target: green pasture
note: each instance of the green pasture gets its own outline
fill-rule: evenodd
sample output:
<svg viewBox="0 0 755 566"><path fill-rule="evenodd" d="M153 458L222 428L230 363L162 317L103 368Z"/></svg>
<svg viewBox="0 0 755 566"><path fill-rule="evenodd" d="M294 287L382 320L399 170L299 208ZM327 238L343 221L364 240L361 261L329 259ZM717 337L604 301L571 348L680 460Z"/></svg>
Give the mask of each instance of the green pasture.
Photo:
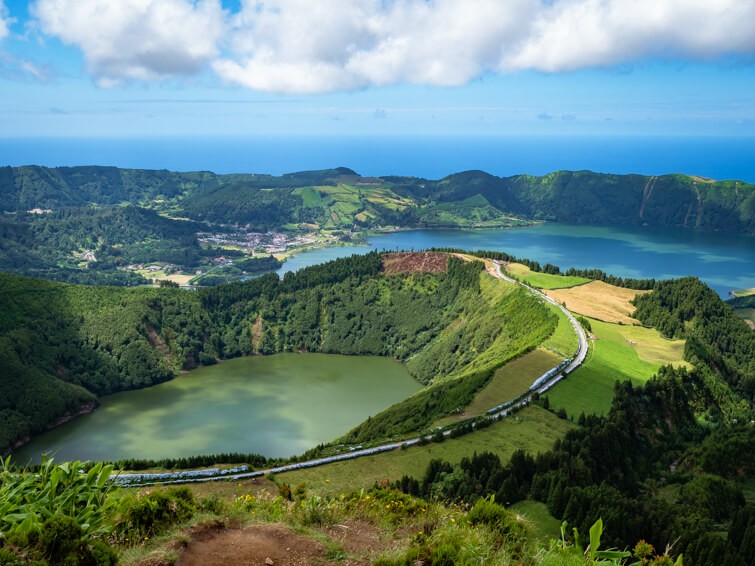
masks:
<svg viewBox="0 0 755 566"><path fill-rule="evenodd" d="M430 461L439 457L454 464L466 456L470 457L476 452L490 451L499 455L506 462L516 450L523 449L533 454L550 450L556 439L560 438L575 425L537 406L532 406L524 409L517 414L491 426L456 439L447 439L443 442L394 450L385 453L362 457L311 468L276 474L277 481L297 485L305 481L309 493L334 496L353 490L370 487L385 480L395 481L405 475L421 479Z"/></svg>
<svg viewBox="0 0 755 566"><path fill-rule="evenodd" d="M683 360L684 340L672 340L662 337L656 329L639 326L632 326L601 322L594 319L589 319L592 329L591 334L602 340L606 340L618 344L628 346L635 349L640 359L647 362L664 365L671 364L677 366L682 365L689 368L688 363Z"/></svg>
<svg viewBox="0 0 755 566"><path fill-rule="evenodd" d="M543 289L554 289L571 287L582 284L587 283L592 280L587 278L571 276L557 275L535 272L525 265L516 263L511 263L506 266L506 271L531 286Z"/></svg>
<svg viewBox="0 0 755 566"><path fill-rule="evenodd" d="M623 381L630 379L636 385L642 384L655 374L662 364L687 365L682 359L684 341L679 340L673 341L662 338L656 330L640 327L605 323L589 318L593 333L597 338L592 344L585 363L552 389L548 394L552 409L564 408L570 416L577 417L581 412L598 414L607 413L610 408L615 380Z"/></svg>

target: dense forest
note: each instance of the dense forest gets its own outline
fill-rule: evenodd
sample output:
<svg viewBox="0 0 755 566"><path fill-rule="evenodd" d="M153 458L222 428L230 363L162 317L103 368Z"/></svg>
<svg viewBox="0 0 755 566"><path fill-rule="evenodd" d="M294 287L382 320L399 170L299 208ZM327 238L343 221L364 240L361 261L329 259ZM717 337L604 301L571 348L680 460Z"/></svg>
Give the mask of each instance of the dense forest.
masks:
<svg viewBox="0 0 755 566"><path fill-rule="evenodd" d="M403 478L395 484L403 490L423 496L471 502L490 495L507 504L531 498L546 503L551 514L577 528L583 535L599 517L604 521L609 544L623 549L642 538L660 549L670 545L673 556L683 554L685 566L745 566L755 563L755 506L746 503L742 492L750 486L755 471L752 390L755 335L718 296L696 278L657 282L652 293L638 296L636 318L656 326L668 336L686 337L685 359L694 367L690 370L665 366L645 386L635 387L629 382L616 383L612 408L607 416L580 415L577 428L558 441L550 452L533 456L520 451L505 466L495 454L480 454L454 465L438 460L432 462L423 478ZM547 397L538 402L548 409Z"/></svg>
<svg viewBox="0 0 755 566"><path fill-rule="evenodd" d="M407 432L468 401L492 374L487 370L537 345L553 331L556 319L537 300L514 286L483 281L482 264L448 257L445 272L383 274L381 255L372 252L289 273L281 280L275 274L192 292L173 288L120 288L70 285L0 274L0 363L5 368L0 379L0 452L60 421L95 406L97 396L123 390L144 387L170 379L179 371L237 356L292 351L386 355L403 361L414 377L432 385L413 401L421 407L408 422L401 413L375 420L376 429L363 430L360 437L398 430Z"/></svg>

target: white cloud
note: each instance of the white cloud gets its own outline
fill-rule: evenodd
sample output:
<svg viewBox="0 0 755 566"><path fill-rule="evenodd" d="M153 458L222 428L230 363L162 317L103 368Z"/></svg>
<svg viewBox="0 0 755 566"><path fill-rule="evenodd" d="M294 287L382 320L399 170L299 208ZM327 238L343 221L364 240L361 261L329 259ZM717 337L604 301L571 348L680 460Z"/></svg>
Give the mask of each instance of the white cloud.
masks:
<svg viewBox="0 0 755 566"><path fill-rule="evenodd" d="M650 57L677 58L689 60L707 60L731 53L752 53L755 49L755 34L752 26L755 21L755 2L748 0L560 0L541 10L533 24L528 39L513 53L501 60L499 70L526 69L530 68L548 72L569 71L586 67L610 66Z"/></svg>
<svg viewBox="0 0 755 566"><path fill-rule="evenodd" d="M63 42L80 48L87 63L89 71L95 75L101 86L115 86L125 79L148 81L197 72L212 58L218 54L218 42L225 31L226 13L222 10L219 0L76 0L37 0L31 7L31 12L37 19L43 33L57 37Z"/></svg>
<svg viewBox="0 0 755 566"><path fill-rule="evenodd" d="M392 0L319 0L247 0L234 25L232 53L214 61L213 67L226 81L259 90L289 93L326 92L400 83L412 83L446 86L462 85L488 72L502 73L532 69L547 72L564 72L586 67L613 66L653 57L705 60L731 53L752 53L755 49L755 2L749 0L554 0L538 2L531 0Z"/></svg>
<svg viewBox="0 0 755 566"><path fill-rule="evenodd" d="M4 5L3 1L0 0L0 42L9 35L10 30L9 29L10 24L15 21L8 16L8 12Z"/></svg>
<svg viewBox="0 0 755 566"><path fill-rule="evenodd" d="M208 63L225 82L263 91L282 93L318 93L404 83L450 86L462 85L485 74L521 71L566 72L587 67L609 67L649 59L708 60L731 54L755 54L755 0L242 0L242 9L233 15L223 11L218 0L36 0L33 9L43 32L79 47L101 86L114 86L124 79L149 80L194 73Z"/></svg>

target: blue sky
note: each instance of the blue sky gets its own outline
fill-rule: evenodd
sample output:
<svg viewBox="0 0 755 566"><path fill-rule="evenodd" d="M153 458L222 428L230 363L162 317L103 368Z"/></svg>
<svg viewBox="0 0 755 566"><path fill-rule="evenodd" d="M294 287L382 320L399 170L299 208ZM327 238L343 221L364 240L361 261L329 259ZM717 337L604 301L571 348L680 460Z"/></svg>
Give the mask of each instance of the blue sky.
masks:
<svg viewBox="0 0 755 566"><path fill-rule="evenodd" d="M753 136L755 120L755 2L726 0L464 0L292 0L219 2L215 0L0 0L0 94L0 137L123 137L330 134L335 135L652 135Z"/></svg>

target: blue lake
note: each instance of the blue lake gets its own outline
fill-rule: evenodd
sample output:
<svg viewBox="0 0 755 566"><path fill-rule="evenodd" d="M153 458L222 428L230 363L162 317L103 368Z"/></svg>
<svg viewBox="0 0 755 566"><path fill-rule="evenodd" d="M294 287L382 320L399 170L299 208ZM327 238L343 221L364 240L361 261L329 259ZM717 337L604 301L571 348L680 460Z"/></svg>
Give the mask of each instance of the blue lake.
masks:
<svg viewBox="0 0 755 566"><path fill-rule="evenodd" d="M531 228L504 230L421 230L401 232L367 239L370 246L349 246L304 252L289 259L277 272L281 274L307 266L356 253L365 253L373 249L400 250L419 250L434 247L455 247L470 250L483 249L501 251L520 257L557 265L564 270L570 267L581 268L598 268L608 273L623 277L667 279L692 275L697 276L724 297L732 290L755 287L755 237L669 228L584 226L555 223L545 223Z"/></svg>

